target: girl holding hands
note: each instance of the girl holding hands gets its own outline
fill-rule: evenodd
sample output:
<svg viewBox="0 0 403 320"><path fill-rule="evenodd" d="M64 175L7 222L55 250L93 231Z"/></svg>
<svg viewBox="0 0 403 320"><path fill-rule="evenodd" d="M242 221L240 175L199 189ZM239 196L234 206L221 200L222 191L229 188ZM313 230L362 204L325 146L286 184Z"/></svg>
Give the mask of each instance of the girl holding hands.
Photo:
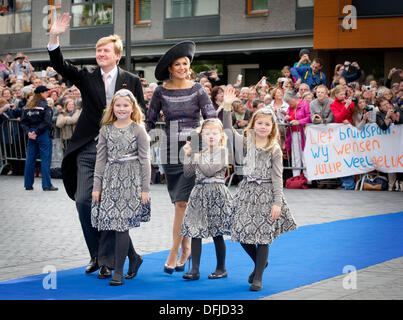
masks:
<svg viewBox="0 0 403 320"><path fill-rule="evenodd" d="M200 129L200 134L202 138L203 147L201 152L193 152L190 141L184 145L183 150L185 154L184 161L184 175L187 177L196 176L195 185L192 190L189 199L181 229L182 236L191 238L192 268L189 273L184 273L183 278L189 280L198 280L200 276L199 269L202 245L202 238L213 237L216 252L217 262L216 270L207 277L210 279L217 279L227 277L225 262L226 249L223 234L229 234L229 227L228 223L231 210L231 205L232 197L228 189L225 185L225 175L228 164L228 154L226 146L226 137L221 121L215 117L204 121Z"/></svg>

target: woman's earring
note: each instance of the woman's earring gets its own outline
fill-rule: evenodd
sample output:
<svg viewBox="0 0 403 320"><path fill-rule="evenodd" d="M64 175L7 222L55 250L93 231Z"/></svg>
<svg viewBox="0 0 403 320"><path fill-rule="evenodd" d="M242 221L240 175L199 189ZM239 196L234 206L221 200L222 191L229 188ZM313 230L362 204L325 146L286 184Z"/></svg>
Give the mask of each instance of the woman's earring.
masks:
<svg viewBox="0 0 403 320"><path fill-rule="evenodd" d="M170 71L169 75L169 79L172 80L172 73Z"/></svg>

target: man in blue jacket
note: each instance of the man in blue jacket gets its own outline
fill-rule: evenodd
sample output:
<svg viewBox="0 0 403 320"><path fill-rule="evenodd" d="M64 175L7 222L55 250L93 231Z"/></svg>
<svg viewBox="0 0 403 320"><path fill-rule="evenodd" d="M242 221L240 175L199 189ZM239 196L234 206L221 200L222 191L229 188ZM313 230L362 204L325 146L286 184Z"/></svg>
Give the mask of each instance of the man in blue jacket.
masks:
<svg viewBox="0 0 403 320"><path fill-rule="evenodd" d="M305 83L309 85L310 89L313 90L317 86L321 84L326 85L326 78L325 74L321 71L322 67L322 61L318 58L314 58L312 62L310 67L296 67L290 69L292 76L297 79L296 84L297 89L301 83Z"/></svg>

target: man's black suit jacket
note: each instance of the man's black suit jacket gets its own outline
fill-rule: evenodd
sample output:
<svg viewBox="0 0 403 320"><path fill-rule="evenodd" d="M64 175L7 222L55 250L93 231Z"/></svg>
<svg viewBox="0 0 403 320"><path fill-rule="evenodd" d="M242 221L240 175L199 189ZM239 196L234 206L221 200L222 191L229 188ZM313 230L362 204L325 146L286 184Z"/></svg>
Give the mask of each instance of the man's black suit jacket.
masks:
<svg viewBox="0 0 403 320"><path fill-rule="evenodd" d="M63 182L67 193L70 198L74 200L77 187L77 169L76 158L78 153L82 147L98 136L100 128L100 123L106 104L106 97L104 83L101 74L101 70L99 66L91 70L84 68L80 70L69 62L65 61L61 52L60 47L49 52L50 60L53 68L65 78L69 80L80 90L82 98L82 111L77 123L76 128L72 136L64 156L62 163L62 168ZM145 107L142 88L140 80L137 76L119 68L115 88L115 92L121 89L128 89L133 93L144 113Z"/></svg>

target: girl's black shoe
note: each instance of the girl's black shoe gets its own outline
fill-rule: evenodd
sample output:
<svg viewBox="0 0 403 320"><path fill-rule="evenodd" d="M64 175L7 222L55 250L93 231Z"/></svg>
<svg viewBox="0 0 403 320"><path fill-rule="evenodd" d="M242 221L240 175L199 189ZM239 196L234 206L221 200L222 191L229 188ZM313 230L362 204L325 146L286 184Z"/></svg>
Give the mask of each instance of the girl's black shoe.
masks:
<svg viewBox="0 0 403 320"><path fill-rule="evenodd" d="M262 282L260 281L253 281L252 285L250 287L250 291L258 291L262 290Z"/></svg>
<svg viewBox="0 0 403 320"><path fill-rule="evenodd" d="M111 280L110 281L110 285L113 286L118 286L123 285L124 280L123 279L123 275L115 271Z"/></svg>
<svg viewBox="0 0 403 320"><path fill-rule="evenodd" d="M199 272L195 273L188 272L183 275L183 278L187 280L199 280L200 276L200 273Z"/></svg>
<svg viewBox="0 0 403 320"><path fill-rule="evenodd" d="M211 273L208 277L208 279L217 279L226 278L228 276L226 271L222 272L215 272Z"/></svg>
<svg viewBox="0 0 403 320"><path fill-rule="evenodd" d="M143 262L143 260L141 256L137 256L135 260L134 265L132 270L128 270L127 274L125 275L125 279L130 279L134 278L137 274L138 271L140 267Z"/></svg>
<svg viewBox="0 0 403 320"><path fill-rule="evenodd" d="M254 277L255 273L255 271L253 271L248 278L248 283L252 284L253 282ZM265 270L267 268L268 264L268 262L266 262L265 266Z"/></svg>

